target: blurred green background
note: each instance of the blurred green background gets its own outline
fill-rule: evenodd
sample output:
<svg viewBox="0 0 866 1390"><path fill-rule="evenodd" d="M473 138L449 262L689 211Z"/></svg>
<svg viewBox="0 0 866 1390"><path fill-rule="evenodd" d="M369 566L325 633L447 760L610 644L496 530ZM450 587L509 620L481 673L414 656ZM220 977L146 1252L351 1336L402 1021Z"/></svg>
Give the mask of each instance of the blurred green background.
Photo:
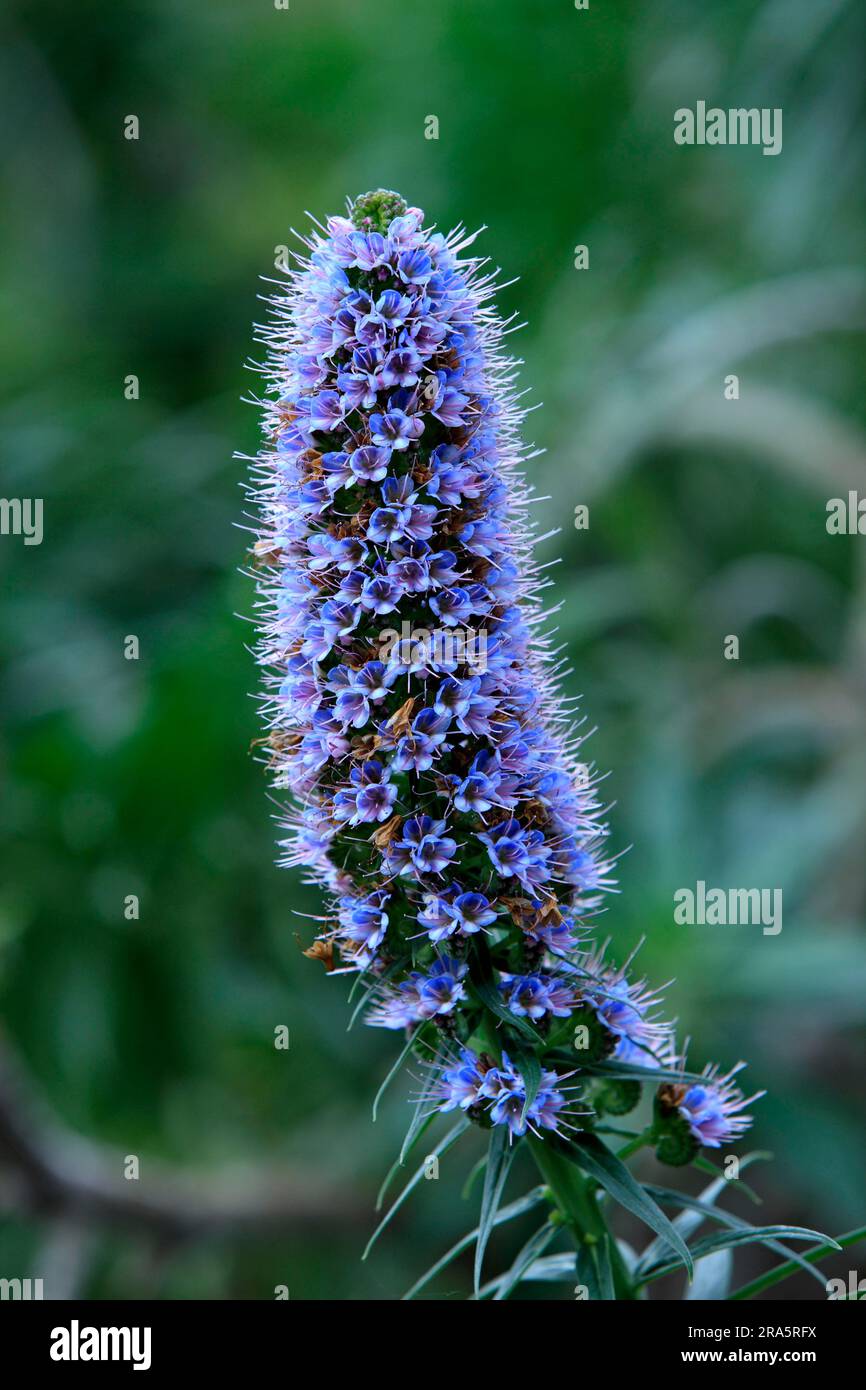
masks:
<svg viewBox="0 0 866 1390"><path fill-rule="evenodd" d="M561 622L608 795L622 890L600 924L621 959L645 933L642 969L668 990L695 1063L749 1059L752 1084L768 1088L751 1140L776 1160L751 1174L765 1201L761 1216L841 1231L863 1220L866 829L866 538L827 535L826 500L865 487L862 12L852 0L631 0L578 13L569 0L444 0L432 7L387 0L292 0L286 12L266 0L21 4L3 9L0 96L3 148L0 265L0 440L4 496L44 498L43 545L2 537L4 864L0 885L0 996L5 1041L32 1092L63 1126L104 1149L116 1178L124 1155L140 1157L142 1197L159 1169L188 1176L197 1199L229 1176L248 1205L298 1178L297 1211L252 1233L119 1224L0 1163L0 1275L45 1277L47 1297L271 1298L280 1284L295 1298L394 1298L474 1220L478 1200L459 1197L474 1154L458 1146L362 1266L374 1194L405 1129L411 1080L392 1087L374 1126L369 1105L396 1052L393 1037L346 1025L345 984L301 956L294 935L318 900L296 875L277 870L265 776L248 751L258 733L247 615L240 452L257 450L256 380L246 369L262 276L307 210L322 218L368 187L394 186L440 225L487 223L482 249L518 281L498 301L529 322L515 343L540 411L527 422L538 446L539 526L564 528L543 557L555 557ZM784 149L676 147L672 112L696 103L783 108ZM785 929L675 927L672 894L702 878L712 886L781 887ZM458 1264L436 1294L466 1295L468 1271ZM46 1165L68 1162L71 1148L51 1130ZM821 1296L810 1281L785 1285L789 1298ZM725 635L740 636L740 662L722 659ZM140 117L139 141L122 138L126 115ZM740 400L723 399L727 374L740 376ZM591 507L588 531L570 524L579 503ZM126 895L140 896L140 920L124 920ZM739 1261L744 1277L767 1266L751 1252ZM495 1236L494 1263L522 1236ZM590 269L574 269L575 245L589 245ZM123 398L127 374L140 377L140 400ZM140 638L140 660L124 660L126 635ZM273 1047L279 1024L291 1029L288 1052ZM423 138L429 114L439 117L439 140Z"/></svg>

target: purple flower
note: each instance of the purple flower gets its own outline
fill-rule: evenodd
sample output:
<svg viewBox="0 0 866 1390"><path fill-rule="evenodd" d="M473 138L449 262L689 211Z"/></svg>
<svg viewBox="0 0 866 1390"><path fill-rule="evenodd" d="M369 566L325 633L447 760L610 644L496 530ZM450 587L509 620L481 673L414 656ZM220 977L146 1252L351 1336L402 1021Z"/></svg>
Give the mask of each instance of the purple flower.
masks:
<svg viewBox="0 0 866 1390"><path fill-rule="evenodd" d="M470 593L464 588L444 589L430 598L430 608L445 626L454 626L465 623L473 612Z"/></svg>
<svg viewBox="0 0 866 1390"><path fill-rule="evenodd" d="M357 479L367 483L378 482L385 478L387 473L389 455L387 450L373 446L362 446L354 451L349 457L349 463L352 475Z"/></svg>
<svg viewBox="0 0 866 1390"><path fill-rule="evenodd" d="M353 767L351 773L352 790L347 791L347 795L353 799L355 808L350 820L350 824L385 821L391 815L393 806L397 796L397 788L389 783L390 770L377 760L370 760L360 766Z"/></svg>
<svg viewBox="0 0 866 1390"><path fill-rule="evenodd" d="M313 398L310 416L310 429L319 432L329 432L342 422L343 416L343 406L339 393L334 390L326 390L321 392Z"/></svg>
<svg viewBox="0 0 866 1390"><path fill-rule="evenodd" d="M430 257L422 247L418 246L401 254L399 258L397 267L400 278L407 284L424 284L430 277L433 271L433 263Z"/></svg>
<svg viewBox="0 0 866 1390"><path fill-rule="evenodd" d="M410 345L401 347L390 354L383 365L380 374L381 383L387 387L408 387L417 384L419 371L422 365L422 359L414 347Z"/></svg>
<svg viewBox="0 0 866 1390"><path fill-rule="evenodd" d="M481 833L476 837L486 847L489 858L496 872L504 878L513 876L522 877L530 867L530 858L526 844L525 833L516 820L510 819L502 822L488 833Z"/></svg>
<svg viewBox="0 0 866 1390"><path fill-rule="evenodd" d="M460 1063L443 1071L436 1086L436 1097L440 1102L438 1108L442 1111L449 1111L458 1107L465 1110L477 1103L483 1082L483 1075L478 1067L478 1059L470 1049L462 1048L460 1054Z"/></svg>
<svg viewBox="0 0 866 1390"><path fill-rule="evenodd" d="M765 1093L759 1092L747 1098L732 1079L746 1065L741 1062L724 1075L720 1075L718 1066L708 1066L704 1072L704 1082L689 1084L677 1107L680 1113L687 1121L692 1134L704 1147L718 1148L737 1139L752 1125L751 1117L742 1113L743 1109Z"/></svg>
<svg viewBox="0 0 866 1390"><path fill-rule="evenodd" d="M516 1016L539 1020L547 1014L562 1018L570 1017L575 1003L575 993L564 981L545 975L520 976L502 972L500 986L507 1006Z"/></svg>
<svg viewBox="0 0 866 1390"><path fill-rule="evenodd" d="M496 920L496 911L483 894L475 892L465 892L457 895L452 902L445 902L445 912L453 921L455 926L466 935L472 935L482 930Z"/></svg>
<svg viewBox="0 0 866 1390"><path fill-rule="evenodd" d="M420 437L424 429L424 422L417 416L411 416L396 408L384 413L374 413L371 417L370 422L373 444L400 451L407 449L414 440Z"/></svg>
<svg viewBox="0 0 866 1390"><path fill-rule="evenodd" d="M555 1072L543 1069L537 1095L528 1107L525 1081L504 1050L500 1065L484 1064L469 1048L461 1048L458 1062L444 1068L437 1079L434 1093L440 1111L449 1111L459 1107L464 1110L484 1109L492 1125L505 1125L513 1137L519 1137L529 1129L537 1134L541 1128L560 1133L559 1116L567 1104L566 1096L557 1088L559 1078Z"/></svg>
<svg viewBox="0 0 866 1390"><path fill-rule="evenodd" d="M395 847L395 856L401 867L399 871L404 873L412 869L422 876L441 873L455 855L457 847L455 840L445 834L445 821L435 821L427 814L407 821L403 828L403 837Z"/></svg>
<svg viewBox="0 0 866 1390"><path fill-rule="evenodd" d="M386 614L392 611L397 605L402 594L401 588L397 580L392 576L386 575L377 575L366 580L359 596L360 602L363 607L378 615Z"/></svg>
<svg viewBox="0 0 866 1390"><path fill-rule="evenodd" d="M390 544L401 539L406 533L410 517L410 509L405 507L381 507L375 509L371 515L367 530L368 539L379 544Z"/></svg>
<svg viewBox="0 0 866 1390"><path fill-rule="evenodd" d="M413 971L408 978L394 989L384 988L381 999L368 1016L367 1022L374 1026L396 1029L427 1020L449 1017L465 997L465 989L462 981L468 969L464 963L446 957L435 962L428 972Z"/></svg>
<svg viewBox="0 0 866 1390"><path fill-rule="evenodd" d="M389 918L386 909L390 896L382 890L377 890L365 899L345 898L341 904L339 917L340 923L340 939L349 946L355 964L369 964L375 957L376 951L385 939Z"/></svg>
<svg viewBox="0 0 866 1390"><path fill-rule="evenodd" d="M280 820L283 863L304 866L324 889L324 940L337 952L342 969L360 970L376 1001L369 1022L390 1029L436 1024L439 1049L418 1064L434 1068L436 1103L519 1135L569 1129L564 1077L546 1069L530 1092L520 1070L528 1018L553 1040L569 1030L551 1022L589 1008L610 1037L616 1060L649 1067L672 1063L673 1028L658 1016L658 994L583 949L578 923L611 885L612 862L597 787L573 777L581 743L572 711L557 693L557 654L544 630L546 578L534 557L529 505L532 484L522 478L515 364L504 352L504 326L490 307L491 281L462 229L446 235L425 228L423 214L387 191L377 191L309 235L306 255L275 294L266 342L264 442L254 469L261 519L255 550L260 595L258 656L265 679L263 706L276 791L295 795ZM710 1070L699 1083L679 1087L681 1113L700 1142L717 1146L746 1128L742 1097L731 1078ZM474 1036L497 1053L476 1053L455 1043Z"/></svg>
<svg viewBox="0 0 866 1390"><path fill-rule="evenodd" d="M613 1055L617 1060L654 1068L671 1063L673 1049L673 1024L658 1018L658 1007L661 1001L659 991L648 988L645 981L629 982L623 968L617 970L603 965L603 951L590 954L582 965L588 978L584 991L585 997L592 1005L599 1020L617 1039Z"/></svg>
<svg viewBox="0 0 866 1390"><path fill-rule="evenodd" d="M429 1018L447 1015L453 1012L458 1003L465 999L465 989L462 981L467 972L467 966L459 961L445 957L439 961L429 974L420 981L419 988L419 1013L422 1018Z"/></svg>

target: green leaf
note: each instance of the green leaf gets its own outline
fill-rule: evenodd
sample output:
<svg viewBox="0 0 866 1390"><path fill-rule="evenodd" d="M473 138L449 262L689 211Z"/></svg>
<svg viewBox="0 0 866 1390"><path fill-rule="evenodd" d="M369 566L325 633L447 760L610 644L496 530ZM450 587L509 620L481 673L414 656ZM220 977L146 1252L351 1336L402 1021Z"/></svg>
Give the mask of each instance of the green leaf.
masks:
<svg viewBox="0 0 866 1390"><path fill-rule="evenodd" d="M351 1013L346 1031L351 1031L359 1015L368 1004L373 994L373 990L368 988L364 990L360 998ZM349 1001L351 1003L351 993Z"/></svg>
<svg viewBox="0 0 866 1390"><path fill-rule="evenodd" d="M685 1080L701 1081L707 1079L700 1074L658 1067L642 1066L638 1063L626 1063L606 1059L593 1062L589 1062L581 1066L581 1071L589 1075L596 1075L652 1082L670 1081L675 1082ZM574 1055L570 1055L570 1060L574 1061Z"/></svg>
<svg viewBox="0 0 866 1390"><path fill-rule="evenodd" d="M375 995L375 986L370 983L369 977L362 973L357 975L349 991L348 1002L351 1002L357 990L361 990L361 996L351 1014L346 1032L351 1031L359 1015ZM377 986L394 977L399 971L399 962L393 962L376 980Z"/></svg>
<svg viewBox="0 0 866 1390"><path fill-rule="evenodd" d="M699 1153L692 1162L692 1166L715 1179L721 1178L727 1187L742 1192L756 1205L762 1205L762 1199L749 1184L745 1183L741 1178L726 1178L720 1169ZM769 1151L753 1151L739 1160L739 1168L741 1172L752 1163L758 1161L770 1161L775 1156Z"/></svg>
<svg viewBox="0 0 866 1390"><path fill-rule="evenodd" d="M414 1107L413 1116L403 1142L398 1161L401 1166L416 1141L422 1126L426 1127L426 1121L428 1117L424 1115L424 1107L429 1101L436 1084L436 1075L431 1071L427 1076L422 1084L418 1097L413 1103Z"/></svg>
<svg viewBox="0 0 866 1390"><path fill-rule="evenodd" d="M403 1297L403 1301L409 1301L454 1260L476 1241L479 1228L477 1227L463 1237L424 1274ZM545 1198L545 1189L540 1185L524 1196L498 1211L492 1224L496 1227L520 1216L537 1207Z"/></svg>
<svg viewBox="0 0 866 1390"><path fill-rule="evenodd" d="M605 1219L595 1195L595 1183L581 1168L570 1149L570 1141L549 1136L542 1138L530 1134L526 1141L565 1221L579 1241L590 1235L600 1242L608 1232ZM610 1246L610 1259L617 1298L631 1298L633 1288L627 1263L619 1243Z"/></svg>
<svg viewBox="0 0 866 1390"><path fill-rule="evenodd" d="M799 1272L799 1266L792 1260L742 1286L729 1296L732 1301L744 1300L763 1292ZM866 1225L844 1234L831 1242L827 1242L804 1253L802 1258L809 1263L815 1263L838 1250L853 1246L866 1238Z"/></svg>
<svg viewBox="0 0 866 1390"><path fill-rule="evenodd" d="M507 1125L496 1125L491 1129L488 1152L488 1160L485 1172L474 1265L474 1290L477 1297L480 1287L480 1278L483 1258L516 1148L511 1142L511 1134Z"/></svg>
<svg viewBox="0 0 866 1390"><path fill-rule="evenodd" d="M803 1228L781 1225L760 1227L751 1227L744 1230L730 1230L705 1237L695 1243L690 1252L695 1261L717 1250L731 1248L756 1243L767 1244L770 1240L787 1239L814 1239L816 1233ZM641 1282L645 1284L675 1271L679 1266L677 1261L668 1261L657 1264L652 1270L644 1272Z"/></svg>
<svg viewBox="0 0 866 1390"><path fill-rule="evenodd" d="M386 1195L393 1181L403 1166L404 1159L431 1125L436 1117L435 1113L426 1116L417 1128L411 1141L394 1162L386 1175L379 1189L375 1206L376 1211L380 1211Z"/></svg>
<svg viewBox="0 0 866 1390"><path fill-rule="evenodd" d="M575 1280L575 1263L576 1257L574 1252L565 1252L541 1258L533 1263L523 1276L523 1282L565 1282L573 1284Z"/></svg>
<svg viewBox="0 0 866 1390"><path fill-rule="evenodd" d="M528 1269L543 1252L554 1237L562 1231L560 1227L547 1220L542 1227L529 1239L518 1254L509 1270L502 1277L494 1297L494 1301L504 1300L521 1280Z"/></svg>
<svg viewBox="0 0 866 1390"><path fill-rule="evenodd" d="M461 1199L465 1201L469 1199L476 1181L486 1168L488 1154L484 1153L473 1166L468 1175L461 1191Z"/></svg>
<svg viewBox="0 0 866 1390"><path fill-rule="evenodd" d="M635 1180L623 1163L595 1137L586 1135L577 1140L565 1141L564 1151L620 1204L652 1229L675 1251L691 1277L693 1273L692 1259L687 1247L673 1225L658 1205Z"/></svg>
<svg viewBox="0 0 866 1390"><path fill-rule="evenodd" d="M423 1035L426 1024L410 1035L401 1051L383 1081L374 1099L372 1110L372 1120L376 1122L379 1103L390 1083L401 1069L406 1058L416 1044L423 1041Z"/></svg>
<svg viewBox="0 0 866 1390"><path fill-rule="evenodd" d="M698 1229L703 1220L718 1212L715 1203L717 1197L724 1191L734 1186L747 1192L756 1202L760 1201L740 1179L727 1179L719 1169L708 1163L703 1171L709 1171L714 1181L701 1191L697 1198L686 1198L673 1190L646 1185L657 1200L663 1200L659 1194L664 1194L669 1203L676 1203L683 1207L682 1213L674 1219L674 1225L685 1241ZM636 1264L636 1269L643 1265L649 1266L664 1255L663 1242L656 1239L646 1247ZM746 1170L751 1164L767 1156L761 1151L754 1151L740 1158L739 1167L741 1172ZM706 1204L707 1210L702 1210L702 1204ZM699 1166L696 1159L694 1166Z"/></svg>
<svg viewBox="0 0 866 1390"><path fill-rule="evenodd" d="M587 1288L590 1300L612 1301L616 1298L611 1260L609 1235L605 1235L601 1240L582 1245L578 1251L576 1269L576 1281Z"/></svg>
<svg viewBox="0 0 866 1390"><path fill-rule="evenodd" d="M426 1162L426 1157L425 1162L421 1164L377 1227L370 1239L362 1256L362 1261L366 1259L380 1235L423 1176ZM468 1127L471 1122L463 1116L433 1150L431 1156L439 1157L445 1153Z"/></svg>
<svg viewBox="0 0 866 1390"><path fill-rule="evenodd" d="M413 1115L397 1159L389 1170L379 1190L375 1207L376 1212L381 1210L384 1198L394 1179L404 1164L405 1160L417 1142L430 1126L436 1117L436 1112L424 1114L423 1107L429 1099L436 1079L431 1072L422 1084L421 1092L413 1103Z"/></svg>
<svg viewBox="0 0 866 1390"><path fill-rule="evenodd" d="M542 1073L541 1064L536 1054L520 1047L516 1052L515 1063L523 1079L526 1093L522 1114L524 1120L538 1094Z"/></svg>
<svg viewBox="0 0 866 1390"><path fill-rule="evenodd" d="M697 1229L705 1219L715 1220L731 1229L744 1230L755 1230L752 1224L716 1206L712 1200L705 1200L708 1194L715 1195L714 1190L726 1182L722 1177L697 1198L691 1198L672 1190L647 1184L647 1189L659 1202L683 1206L687 1210L675 1220L675 1225L685 1239ZM791 1258L822 1284L823 1279L802 1256L776 1241L765 1242L774 1252ZM636 1278L640 1281L642 1271L663 1259L663 1254L658 1248L658 1241L645 1251L637 1266Z"/></svg>

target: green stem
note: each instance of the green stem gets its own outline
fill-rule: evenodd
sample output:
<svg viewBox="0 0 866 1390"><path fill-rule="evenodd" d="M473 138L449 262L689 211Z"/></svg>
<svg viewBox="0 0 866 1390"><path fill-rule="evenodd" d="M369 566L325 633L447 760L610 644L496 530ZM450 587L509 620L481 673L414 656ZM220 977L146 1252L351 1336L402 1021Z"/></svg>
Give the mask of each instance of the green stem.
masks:
<svg viewBox="0 0 866 1390"><path fill-rule="evenodd" d="M501 1043L497 1033L495 1018L486 1008L481 1017L478 1029L478 1034L484 1041L485 1049L497 1062L501 1061Z"/></svg>
<svg viewBox="0 0 866 1390"><path fill-rule="evenodd" d="M614 1238L608 1229L590 1181L584 1177L570 1160L558 1153L541 1139L528 1135L528 1144L541 1174L554 1199L557 1208L577 1248L595 1243L607 1236L616 1295L618 1299L634 1299L635 1292L624 1261Z"/></svg>
<svg viewBox="0 0 866 1390"><path fill-rule="evenodd" d="M626 1160L646 1145L651 1142L651 1129L647 1128L641 1134L637 1135L622 1147L617 1153L617 1157L622 1161Z"/></svg>
<svg viewBox="0 0 866 1390"><path fill-rule="evenodd" d="M598 1242L607 1237L615 1292L617 1299L634 1299L637 1295L616 1241L608 1229L591 1181L582 1174L572 1162L535 1135L528 1134L527 1141L540 1172L551 1194L563 1223L568 1229L577 1249ZM501 1057L501 1045L494 1016L484 1008L476 1032L497 1059ZM479 948L486 955L486 946L481 942ZM482 957L482 969L490 962ZM640 1135L641 1142L645 1142L645 1135Z"/></svg>

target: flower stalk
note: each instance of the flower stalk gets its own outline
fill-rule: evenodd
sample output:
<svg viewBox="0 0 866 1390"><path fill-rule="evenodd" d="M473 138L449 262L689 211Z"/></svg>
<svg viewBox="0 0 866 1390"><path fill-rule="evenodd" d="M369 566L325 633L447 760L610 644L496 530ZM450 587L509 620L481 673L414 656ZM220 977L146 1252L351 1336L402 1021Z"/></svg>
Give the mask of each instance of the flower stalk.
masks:
<svg viewBox="0 0 866 1390"><path fill-rule="evenodd" d="M635 1291L621 1253L615 1239L609 1231L590 1180L581 1176L570 1161L557 1152L551 1145L531 1135L528 1145L541 1174L547 1184L577 1250L591 1247L605 1240L610 1256L616 1298L627 1300L635 1297Z"/></svg>
<svg viewBox="0 0 866 1390"><path fill-rule="evenodd" d="M550 581L536 559L527 468L537 454L524 444L516 361L503 350L510 327L494 310L495 279L462 226L446 235L424 226L423 214L390 190L373 190L307 238L286 283L269 297L270 319L258 332L265 347L262 447L252 467L258 523L254 551L268 759L277 791L291 794L281 819L283 864L302 869L324 892L321 931L306 951L334 974L359 976L368 1024L401 1033L423 1073L417 1114L457 1110L489 1135L499 1162L525 1137L579 1251L603 1246L617 1297L631 1297L630 1278L595 1197L598 1182L581 1169L605 1119L629 1114L646 1084L660 1082L652 1127L625 1147L622 1158L651 1141L670 1162L688 1162L701 1144L716 1148L739 1136L749 1123L733 1073L688 1074L656 992L586 935L614 879L605 813L576 708L560 691L561 655L546 627ZM664 1221L608 1163L603 1146L600 1173L660 1230Z"/></svg>

